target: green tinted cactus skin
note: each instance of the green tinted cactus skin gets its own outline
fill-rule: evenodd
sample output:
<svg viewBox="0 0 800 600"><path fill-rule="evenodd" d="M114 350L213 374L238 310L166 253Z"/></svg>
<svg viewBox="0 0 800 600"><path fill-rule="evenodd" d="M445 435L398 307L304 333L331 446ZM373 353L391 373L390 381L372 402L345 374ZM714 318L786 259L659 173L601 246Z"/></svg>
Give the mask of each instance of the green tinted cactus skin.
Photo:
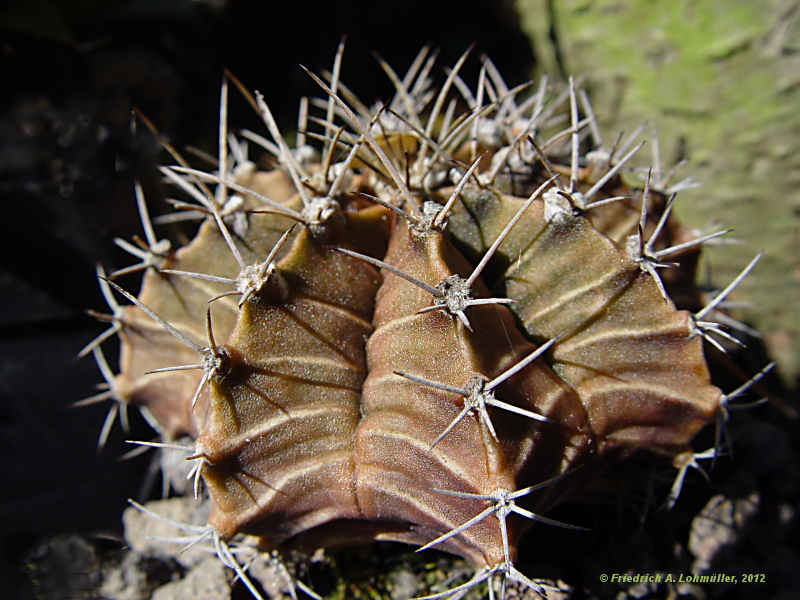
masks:
<svg viewBox="0 0 800 600"><path fill-rule="evenodd" d="M304 127L295 150L287 147L262 99L247 96L263 116L274 141L263 143L280 163L274 171L258 171L221 121L220 171L205 175L176 167L163 172L195 199L203 221L194 240L148 267L140 294L120 317L121 369L114 386L120 402L140 407L167 443L185 433L194 438L195 473L205 482L212 504L209 526L222 560L243 575L226 543L239 534L257 535L263 548L392 540L441 549L468 559L478 571L467 587L498 578L518 580L541 593L545 588L514 569L518 539L534 520L557 526L542 513L581 488L572 473L583 465L604 464L643 449L673 459L682 472L695 460L690 444L696 433L715 418L725 397L710 381L701 343L716 331L689 312L677 309L665 291L698 303L701 294L689 284L701 244L667 217L671 203L656 189L631 188L619 177L626 160L606 151L605 165L586 155L572 81L568 91L570 128L537 145L538 157L528 146L553 131L549 120L536 121L545 103L543 86L535 103L523 104L486 61L476 98L461 90L473 111L456 118L450 108L440 120L453 74L437 97L430 88L425 49L401 83L391 107L356 115L335 95L336 77L330 84L321 159L313 156ZM493 102L478 110L485 90ZM674 274L661 268L675 259Z"/></svg>
<svg viewBox="0 0 800 600"><path fill-rule="evenodd" d="M513 308L524 329L533 340L559 337L552 354L552 365L557 374L577 392L589 413L592 431L599 437L601 453L608 446L641 447L668 453L683 449L714 413L719 392L709 384L699 338L687 340L689 314L665 303L650 278L613 241L598 233L586 219L577 216L564 224L546 222L544 203L532 205L519 224L518 234L508 238L498 251L508 265L502 277L506 292L515 302ZM494 239L521 201L512 197L480 195L464 201L461 224L452 223L453 237L477 240L477 224L469 216L479 213L482 237Z"/></svg>

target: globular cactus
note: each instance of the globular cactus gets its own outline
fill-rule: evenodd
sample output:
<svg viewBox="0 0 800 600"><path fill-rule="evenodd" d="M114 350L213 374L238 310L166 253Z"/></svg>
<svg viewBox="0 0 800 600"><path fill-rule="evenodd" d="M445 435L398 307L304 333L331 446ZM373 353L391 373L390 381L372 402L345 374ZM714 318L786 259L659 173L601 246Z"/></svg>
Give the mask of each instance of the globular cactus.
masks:
<svg viewBox="0 0 800 600"><path fill-rule="evenodd" d="M488 579L492 597L497 580L515 580L541 593L548 588L514 568L518 539L533 522L569 527L545 516L550 507L579 491L593 469L643 450L673 459L680 472L672 495L677 495L685 469L719 450L729 400L745 389L726 395L711 384L702 346L704 338L723 351L733 337L711 317L742 276L694 313L676 308L672 296L684 306L702 306L702 294L691 284L701 244L726 232L693 236L669 216L674 197L667 181L630 168L634 139L604 147L586 97L573 83L551 100L545 82L524 101L525 85L509 89L490 60L485 58L475 93L457 75L469 52L452 68L439 91L431 87L432 58L425 47L402 79L383 63L398 92L390 103L370 110L339 82L342 47L327 82L311 74L326 94L323 119L311 116L304 98L296 148L288 147L261 95L252 96L229 74L223 81L218 163L212 173L191 169L184 163L161 171L191 199L177 204L185 217L203 220L193 241L178 249L156 238L140 189L136 191L147 241L138 247L118 241L142 262L99 280L112 311L110 329L83 350L94 351L110 389L92 400L111 398L114 403L100 438L104 441L113 418L133 405L145 414L168 449L180 436L190 436L196 495L203 480L213 505L206 530L221 557L252 588L229 545L237 534L256 535L263 550L394 540L464 556L477 570L467 583L425 598L454 597ZM272 153L278 168L261 172L247 157L246 146L226 130L228 82L232 80L262 117L272 140L247 131L242 135ZM716 419L719 432L715 449L696 455L689 444L698 431ZM111 375L99 344L115 332L122 340L119 375ZM125 291L112 279L131 270L145 271L138 298ZM119 306L114 291L126 296L132 305Z"/></svg>

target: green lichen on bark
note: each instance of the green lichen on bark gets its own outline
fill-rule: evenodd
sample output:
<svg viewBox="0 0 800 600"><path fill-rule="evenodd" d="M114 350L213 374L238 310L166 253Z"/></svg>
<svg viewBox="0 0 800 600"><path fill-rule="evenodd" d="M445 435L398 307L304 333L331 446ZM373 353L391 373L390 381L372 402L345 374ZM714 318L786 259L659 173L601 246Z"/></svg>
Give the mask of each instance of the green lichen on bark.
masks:
<svg viewBox="0 0 800 600"><path fill-rule="evenodd" d="M800 3L796 0L725 0L669 0L517 0L522 25L532 39L542 71L587 75L594 108L608 144L619 129L631 132L642 122L658 129L663 167L685 155L691 160L681 173L693 176L704 185L680 193L676 212L690 226L704 228L714 221L735 228L734 236L743 243L712 247L709 252L714 284L723 286L761 249L766 255L752 275L737 291L736 300L751 300L753 307L737 311L737 317L756 325L764 333L768 349L777 358L783 376L793 381L800 372L800 117ZM641 152L642 165L651 157L644 148Z"/></svg>

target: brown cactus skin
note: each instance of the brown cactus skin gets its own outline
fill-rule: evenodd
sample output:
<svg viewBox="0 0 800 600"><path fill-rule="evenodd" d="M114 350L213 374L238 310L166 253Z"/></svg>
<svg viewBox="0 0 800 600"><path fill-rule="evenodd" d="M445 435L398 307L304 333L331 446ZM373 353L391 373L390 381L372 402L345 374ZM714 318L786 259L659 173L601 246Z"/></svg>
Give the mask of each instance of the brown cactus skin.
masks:
<svg viewBox="0 0 800 600"><path fill-rule="evenodd" d="M487 499L449 496L445 491L487 496L521 489L555 478L559 481L519 502L540 515L569 495L580 494L580 477L565 484L561 479L644 449L669 458L691 456L691 438L717 414L722 393L710 383L700 336L694 336L692 316L663 298L653 277L625 247L629 236L637 232L643 193L614 176L603 187L599 197L628 196L626 200L585 211L574 210L549 218L545 199L536 199L522 214L471 289L472 298L509 297L514 303L473 305L465 309L472 329L444 309L431 311L432 294L400 277L336 250L341 247L378 259L433 287L453 274L466 278L532 192L552 172L576 176L574 192L586 192L600 177L593 167L570 168L562 153L550 154L547 169L531 162L522 182L466 183L442 228L410 226L427 201L444 204L454 190L444 176L431 190L418 173L425 170L421 133L383 131L367 141L370 125L348 134L345 149L364 143L349 168L357 170L335 195L337 216L316 229L300 225L275 259L275 270L240 307L233 296L213 301L212 320L222 366L213 373L193 409L191 400L201 375L196 371L148 374L153 369L197 362L196 353L169 335L137 306L125 308L118 389L127 401L152 413L165 441L186 433L196 439L195 453L213 505L209 525L226 540L240 533L258 536L264 548L332 546L376 539L426 545L487 510ZM146 272L138 302L199 343L206 338L204 316L208 300L230 288L164 271L186 271L235 278L241 269L220 230L219 219L206 218L194 240ZM515 555L518 540L530 521L512 516L507 522L508 556L499 517L490 515L442 541L436 547L463 557L490 576ZM397 372L463 390L475 376L491 381L550 340L548 351L495 388L501 401L547 418L542 422L489 406L495 437L482 419L471 411L442 436L466 404L461 394L422 385ZM294 220L274 213L246 215L246 227L232 241L246 264L262 261ZM240 168L233 181L299 214L305 203L287 172L297 168L288 163L270 173ZM686 307L699 304L697 288L685 285L694 276L698 246L680 253L681 269L664 282ZM327 166L307 162L303 191L327 199ZM666 204L665 196L652 189L642 236L651 236ZM654 248L659 249L691 238L670 218ZM361 192L405 209L408 219L363 199ZM470 144L462 143L449 158L471 161ZM255 195L245 194L245 209L265 208ZM484 176L493 166L487 153L474 173ZM395 175L405 169L407 191Z"/></svg>
<svg viewBox="0 0 800 600"><path fill-rule="evenodd" d="M201 376L195 371L145 375L151 369L197 362L195 353L166 332L135 306L125 307L123 339L117 383L132 403L148 410L159 424L163 437L169 441L185 434L197 437L198 425L186 398L191 399ZM206 338L202 318L208 298L226 290L220 284L167 274L149 268L145 273L139 299L163 318L198 341ZM233 278L238 272L238 266L213 220L205 220L191 243L171 254L165 259L160 269L203 272ZM247 236L236 245L245 258L254 260L265 255L292 222L284 217L271 214L254 214L249 217L250 223ZM285 174L278 170L269 172L256 172L240 179L241 185L248 185L256 192L267 192L279 202L294 208L299 201ZM214 331L220 340L227 339L239 316L234 303L217 302L213 310ZM249 197L244 207L255 208L257 204Z"/></svg>
<svg viewBox="0 0 800 600"><path fill-rule="evenodd" d="M370 319L379 278L373 267L350 257L325 249L304 228L263 288L243 306L239 320L225 347L230 357L229 372L209 386L209 411L197 441L209 463L202 472L214 502L210 522L226 538L240 531L265 534L272 544L335 518L361 518L353 487L353 440L360 417L359 397L366 370L363 341L371 332ZM366 241L343 235L342 243L360 250L382 245L381 221L386 211L381 207L364 209L370 228L361 227ZM350 222L340 232L355 233Z"/></svg>
<svg viewBox="0 0 800 600"><path fill-rule="evenodd" d="M469 316L475 334L443 311L417 312L430 305L430 294L389 273L376 298L375 330L367 346L369 375L363 386L364 421L359 425L356 444L356 478L359 500L366 518L404 520L418 525L400 540L421 545L485 509L480 501L444 496L434 488L489 494L498 489L516 490L519 480L539 481L566 471L587 450L586 416L575 394L546 368L532 364L501 386L501 396L509 402L553 419L553 424L504 416L497 410L491 416L495 428L503 431L501 441L495 441L485 424L470 417L463 419L432 448L434 442L463 408L463 400L453 393L421 387L392 373L396 370L451 386L464 387L475 374L492 379L534 349L518 332L506 307L495 305L471 306ZM394 229L386 262L433 286L454 273L467 278L472 268L439 231L415 238L405 222L399 220ZM465 557L477 565L490 566L503 560L502 540L494 523L485 521L445 542L442 548ZM475 297L487 297L487 290L480 284Z"/></svg>

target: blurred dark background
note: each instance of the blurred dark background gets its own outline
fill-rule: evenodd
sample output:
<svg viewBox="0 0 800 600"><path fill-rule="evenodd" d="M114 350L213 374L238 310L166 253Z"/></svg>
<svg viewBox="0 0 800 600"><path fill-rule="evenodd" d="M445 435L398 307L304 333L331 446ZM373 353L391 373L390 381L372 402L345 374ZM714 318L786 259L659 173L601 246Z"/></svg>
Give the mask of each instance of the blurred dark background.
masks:
<svg viewBox="0 0 800 600"><path fill-rule="evenodd" d="M4 91L0 98L0 248L0 454L3 458L0 474L0 566L9 573L1 579L27 598L20 564L42 537L71 532L116 537L126 497L137 496L149 461L144 457L120 463L117 458L128 449L117 423L103 453L94 448L109 403L76 410L68 405L95 392L100 375L91 357L75 360L78 350L105 327L83 313L86 308L105 311L94 275L96 261L111 270L133 262L111 242L116 235L129 239L141 231L133 199L133 179L141 179L153 214L166 210L155 164L167 159L145 127L130 131L131 107L138 107L178 149L191 144L215 154L219 85L223 68L228 67L248 88L262 90L284 131L295 128L298 97L321 95L297 63L319 72L330 68L341 36L348 36L341 79L368 104L391 97L394 91L371 53L377 52L402 75L424 43L439 50L438 74L474 42L474 55L489 54L512 84L528 79L535 59L510 1L431 1L322 3L272 2L161 0L122 2L51 0L13 0L0 5L0 57ZM259 121L236 93L231 94L230 124L262 131ZM151 435L142 420L134 420L132 438L141 439ZM467 80L475 80L478 61L473 59L465 68ZM113 367L117 355L112 343L106 343L104 349Z"/></svg>

